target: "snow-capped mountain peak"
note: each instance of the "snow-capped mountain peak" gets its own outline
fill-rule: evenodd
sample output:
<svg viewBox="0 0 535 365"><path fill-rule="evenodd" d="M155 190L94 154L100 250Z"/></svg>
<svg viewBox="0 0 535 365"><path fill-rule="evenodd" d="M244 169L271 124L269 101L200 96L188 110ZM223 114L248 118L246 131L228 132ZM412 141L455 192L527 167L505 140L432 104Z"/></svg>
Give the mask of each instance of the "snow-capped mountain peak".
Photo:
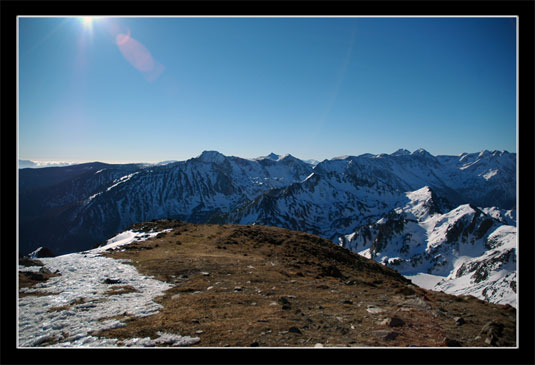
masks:
<svg viewBox="0 0 535 365"><path fill-rule="evenodd" d="M280 159L281 156L276 154L272 152L270 154L266 156L266 158L276 161Z"/></svg>
<svg viewBox="0 0 535 365"><path fill-rule="evenodd" d="M412 192L407 192L406 195L409 200L407 204L404 209L408 212L412 213L415 218L420 221L428 217L428 216L439 212L437 205L433 200L433 191L427 186L422 187L422 188Z"/></svg>
<svg viewBox="0 0 535 365"><path fill-rule="evenodd" d="M225 161L226 160L226 156L216 151L203 151L196 159L203 162L214 163L221 163Z"/></svg>
<svg viewBox="0 0 535 365"><path fill-rule="evenodd" d="M393 210L374 223L362 226L341 240L343 246L394 268L405 275L426 275L438 278L427 289L443 290L455 294L470 294L482 299L516 306L516 226L506 225L513 220L501 218L503 213L496 209L481 209L471 204L463 204L452 209L448 202L439 197L428 186L405 194L408 200L406 204ZM491 213L502 220L498 220L485 212Z"/></svg>
<svg viewBox="0 0 535 365"><path fill-rule="evenodd" d="M479 153L478 158L486 157L491 155L491 151L490 153L489 151L485 149L483 150Z"/></svg>
<svg viewBox="0 0 535 365"><path fill-rule="evenodd" d="M419 148L411 153L412 156L416 156L426 158L434 158L434 156L429 153L429 152L422 148Z"/></svg>
<svg viewBox="0 0 535 365"><path fill-rule="evenodd" d="M411 155L411 152L406 149L399 148L398 150L391 154L391 156L402 156Z"/></svg>

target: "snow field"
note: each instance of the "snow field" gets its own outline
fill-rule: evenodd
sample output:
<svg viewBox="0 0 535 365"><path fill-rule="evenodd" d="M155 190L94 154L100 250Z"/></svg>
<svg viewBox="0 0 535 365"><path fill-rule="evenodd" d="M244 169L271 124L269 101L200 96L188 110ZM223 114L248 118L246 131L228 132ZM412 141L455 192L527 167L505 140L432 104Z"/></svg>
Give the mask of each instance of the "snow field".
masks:
<svg viewBox="0 0 535 365"><path fill-rule="evenodd" d="M442 280L446 278L442 276L441 276L424 273L418 273L420 274L410 275L404 275L407 279L411 280L414 284L425 289L432 290L434 290L435 285L439 283Z"/></svg>
<svg viewBox="0 0 535 365"><path fill-rule="evenodd" d="M18 343L20 347L41 347L48 339L56 346L66 347L107 346L155 346L163 344L174 346L186 346L198 342L199 338L160 333L160 337L152 340L148 338L135 338L120 342L116 339L99 338L90 335L89 332L117 328L126 326L119 320L106 318L122 315L140 317L149 316L158 312L163 307L152 300L162 294L172 286L166 283L139 274L135 268L118 260L102 257L99 253L110 248L114 249L140 238L154 236L161 232L145 233L126 231L110 239L105 246L89 251L50 258L40 258L41 262L52 272L60 271L61 276L51 277L45 282L37 284L35 288L23 288L21 292L43 292L52 294L43 296L25 296L19 298L18 325L19 334ZM105 294L115 286L129 285L137 291L116 295ZM118 284L106 284L105 279L119 280ZM28 271L35 271L33 266Z"/></svg>
<svg viewBox="0 0 535 365"><path fill-rule="evenodd" d="M404 225L403 232L390 238L387 245L372 257L372 243L376 233L376 228L372 228L372 240L367 239L356 232L345 236L349 248L363 256L391 266L403 274L417 285L427 289L442 291L457 295L469 294L494 303L516 305L517 296L515 291L516 277L516 257L517 231L514 211L501 210L494 207L482 209L484 214L488 213L503 225L496 226L497 222L485 237L464 241L447 242L447 234L457 223L466 226L475 218L476 211L467 203L443 214L437 213L431 214L427 206L432 200L431 192L427 186L415 191L405 193L408 200L405 205L396 209L396 213L411 220ZM375 227L387 223L388 219L384 217L375 222ZM407 246L401 251L402 240ZM477 279L482 275L486 276L482 279ZM464 264L464 270L459 270Z"/></svg>

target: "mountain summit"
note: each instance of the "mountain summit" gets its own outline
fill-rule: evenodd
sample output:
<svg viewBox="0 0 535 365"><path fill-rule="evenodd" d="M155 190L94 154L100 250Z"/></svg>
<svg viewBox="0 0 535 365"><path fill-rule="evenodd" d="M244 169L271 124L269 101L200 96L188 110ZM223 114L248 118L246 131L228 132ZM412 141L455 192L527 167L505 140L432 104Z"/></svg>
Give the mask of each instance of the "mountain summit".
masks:
<svg viewBox="0 0 535 365"><path fill-rule="evenodd" d="M200 161L214 163L222 163L226 158L224 155L216 151L204 151L196 158Z"/></svg>
<svg viewBox="0 0 535 365"><path fill-rule="evenodd" d="M516 346L516 311L513 307L486 303L471 296L454 296L417 287L394 270L353 253L317 236L275 227L228 225L195 225L173 220L161 220L136 224L94 250L60 257L42 259L43 270L61 275L40 282L39 287L33 287L32 273L20 273L25 283L21 291L21 342L23 346L162 346L241 347L385 347ZM57 293L57 285L69 283L69 294ZM54 324L43 334L42 319ZM44 290L49 295L39 296Z"/></svg>
<svg viewBox="0 0 535 365"><path fill-rule="evenodd" d="M410 155L411 153L411 152L405 149L399 149L390 155L395 156L403 156Z"/></svg>
<svg viewBox="0 0 535 365"><path fill-rule="evenodd" d="M266 157L268 158L272 160L273 160L277 161L280 157L281 156L273 153L271 153Z"/></svg>

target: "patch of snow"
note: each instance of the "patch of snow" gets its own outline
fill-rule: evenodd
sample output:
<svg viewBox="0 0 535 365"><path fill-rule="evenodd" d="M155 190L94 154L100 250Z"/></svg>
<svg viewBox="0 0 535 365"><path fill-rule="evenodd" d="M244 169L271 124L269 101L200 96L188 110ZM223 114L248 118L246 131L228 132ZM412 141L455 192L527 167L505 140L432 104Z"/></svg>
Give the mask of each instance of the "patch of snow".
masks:
<svg viewBox="0 0 535 365"><path fill-rule="evenodd" d="M152 301L155 297L163 295L172 285L139 274L134 266L126 264L123 260L116 260L101 256L101 252L109 248L115 248L129 243L139 237L139 233L128 231L111 238L106 245L93 250L54 257L40 259L47 269L53 272L59 271L60 276L50 278L32 288L21 288L21 292L32 293L46 292L51 294L43 296L30 295L19 298L18 329L18 343L20 347L43 347L43 343L49 340L56 346L62 347L143 346L155 346L166 344L173 346L186 346L198 342L198 338L161 333L159 338L152 340L148 338L119 341L115 339L93 337L92 332L126 326L121 320L107 319L121 314L134 317L143 317L153 315L162 309L161 305ZM129 285L137 291L116 295L105 294L115 285ZM120 280L118 284L105 284L106 279ZM161 232L150 232L145 238L152 237Z"/></svg>
<svg viewBox="0 0 535 365"><path fill-rule="evenodd" d="M40 271L42 267L40 266L27 266L19 265L18 267L18 271L21 272L38 272Z"/></svg>
<svg viewBox="0 0 535 365"><path fill-rule="evenodd" d="M87 199L86 202L87 203L88 203L92 200L97 196L103 193L101 192L97 192L99 193L94 194Z"/></svg>
<svg viewBox="0 0 535 365"><path fill-rule="evenodd" d="M383 217L379 219L376 223L377 224L384 224L388 221L387 218Z"/></svg>
<svg viewBox="0 0 535 365"><path fill-rule="evenodd" d="M160 233L170 232L173 229L165 229L165 230L154 232L138 232L131 230L125 231L113 237L106 241L106 244L97 248L92 250L91 252L101 252L105 251L109 249L115 249L121 246L129 244L136 240L140 242L154 237Z"/></svg>
<svg viewBox="0 0 535 365"><path fill-rule="evenodd" d="M416 285L425 289L433 290L436 284L445 279L446 277L442 276L429 274L425 273L418 273L420 274L410 275L405 275L406 278L410 280Z"/></svg>
<svg viewBox="0 0 535 365"><path fill-rule="evenodd" d="M38 253L44 248L42 247L40 247L38 248L29 254L28 255L29 258L37 258Z"/></svg>
<svg viewBox="0 0 535 365"><path fill-rule="evenodd" d="M366 258L371 259L372 259L371 249L370 248L363 250L357 253L360 255Z"/></svg>
<svg viewBox="0 0 535 365"><path fill-rule="evenodd" d="M304 181L305 181L311 178L315 173L312 173L306 177Z"/></svg>
<svg viewBox="0 0 535 365"><path fill-rule="evenodd" d="M498 173L498 170L496 169L492 169L490 170L481 176L486 180L488 180L494 176Z"/></svg>
<svg viewBox="0 0 535 365"><path fill-rule="evenodd" d="M110 191L113 188L119 185L120 184L125 182L129 180L130 178L139 173L139 171L122 177L120 179L113 181L116 183L106 189L106 191Z"/></svg>

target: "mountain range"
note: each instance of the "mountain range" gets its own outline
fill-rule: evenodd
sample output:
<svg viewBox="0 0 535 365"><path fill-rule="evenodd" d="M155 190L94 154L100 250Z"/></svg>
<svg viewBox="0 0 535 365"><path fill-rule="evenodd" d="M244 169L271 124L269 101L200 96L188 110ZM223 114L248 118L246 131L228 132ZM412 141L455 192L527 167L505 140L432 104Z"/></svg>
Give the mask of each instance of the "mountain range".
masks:
<svg viewBox="0 0 535 365"><path fill-rule="evenodd" d="M483 298L511 303L516 289L516 154L505 151L483 151L479 153L464 153L457 156L434 156L421 148L413 152L399 150L391 154L344 156L322 161L303 161L290 155L271 154L253 159L227 156L215 151L207 151L186 161L167 161L161 164L117 164L93 163L36 169L19 169L19 249L24 255L44 245L56 253L76 252L89 248L124 230L132 224L158 219L177 219L193 223L270 225L316 234L351 250L379 261L407 275L421 273L445 277L438 287L451 291L458 290L463 279L473 282L468 287L482 285L487 291ZM479 280L472 278L475 272L479 273ZM488 279L496 284L494 290Z"/></svg>

